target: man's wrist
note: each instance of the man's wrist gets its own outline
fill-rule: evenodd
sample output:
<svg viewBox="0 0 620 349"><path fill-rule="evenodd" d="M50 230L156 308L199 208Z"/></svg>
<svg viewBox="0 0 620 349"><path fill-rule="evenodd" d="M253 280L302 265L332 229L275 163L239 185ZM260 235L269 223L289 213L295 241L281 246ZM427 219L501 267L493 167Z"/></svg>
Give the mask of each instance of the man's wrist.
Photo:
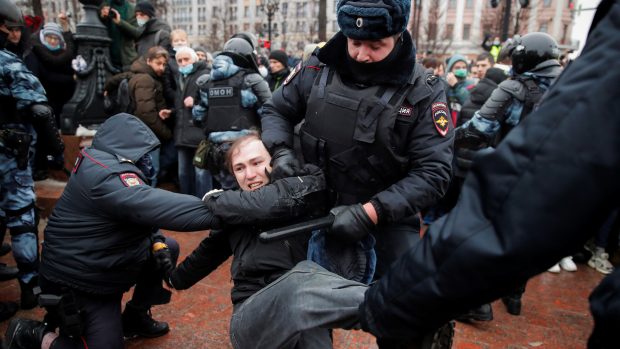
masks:
<svg viewBox="0 0 620 349"><path fill-rule="evenodd" d="M374 206L371 202L367 202L362 206L364 210L370 219L375 225L378 223L379 219L377 212Z"/></svg>

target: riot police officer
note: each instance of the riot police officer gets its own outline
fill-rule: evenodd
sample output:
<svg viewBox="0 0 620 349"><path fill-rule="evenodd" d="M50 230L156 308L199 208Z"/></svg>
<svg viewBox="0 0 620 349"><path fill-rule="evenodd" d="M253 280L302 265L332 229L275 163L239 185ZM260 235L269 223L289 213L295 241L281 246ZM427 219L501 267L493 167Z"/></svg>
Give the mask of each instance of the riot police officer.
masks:
<svg viewBox="0 0 620 349"><path fill-rule="evenodd" d="M540 100L543 94L561 73L562 69L558 60L559 50L556 40L546 33L534 32L514 40L510 47L511 51L513 77L500 83L479 111L475 113L474 117L457 129L455 143L457 162L460 168L468 169L476 150L491 146L496 146L512 129L529 115ZM519 315L521 311L521 299L525 289L525 283L502 299L511 315ZM484 318L483 314L491 311L491 307L487 304L464 315L468 318Z"/></svg>
<svg viewBox="0 0 620 349"><path fill-rule="evenodd" d="M419 211L435 203L444 193L450 180L452 153L452 126L443 86L434 75L415 62L415 50L410 34L405 30L409 18L410 0L387 0L380 3L349 0L337 2L337 18L341 31L305 62L298 64L263 109L263 140L272 152L273 177L278 178L293 174L299 165L293 150L293 127L305 118L300 134L303 159L324 169L331 194L335 221L328 234L349 241L359 240L372 233L377 241L377 276L381 275L391 263L419 240Z"/></svg>
<svg viewBox="0 0 620 349"><path fill-rule="evenodd" d="M214 60L211 73L202 77L197 80L200 90L199 99L192 111L195 123L204 127L206 136L209 143L209 154L207 163L212 174L220 183L223 189L236 188L236 182L224 165L224 158L231 142L253 130L260 130L260 121L259 110L271 96L271 92L267 83L258 72L258 66L254 53L254 48L247 39L234 37L224 44L223 50Z"/></svg>
<svg viewBox="0 0 620 349"><path fill-rule="evenodd" d="M36 305L36 299L32 291L38 282L39 257L38 252L38 234L35 216L35 195L31 164L36 142L44 142L46 147L56 158L61 159L64 147L56 126L52 109L47 103L45 92L40 82L26 67L19 57L5 49L9 32L5 22L22 23L23 19L19 10L10 0L1 0L0 5L0 168L2 175L0 185L0 228L3 237L7 227L10 231L14 255L19 271L18 277L21 290L21 308L30 309Z"/></svg>

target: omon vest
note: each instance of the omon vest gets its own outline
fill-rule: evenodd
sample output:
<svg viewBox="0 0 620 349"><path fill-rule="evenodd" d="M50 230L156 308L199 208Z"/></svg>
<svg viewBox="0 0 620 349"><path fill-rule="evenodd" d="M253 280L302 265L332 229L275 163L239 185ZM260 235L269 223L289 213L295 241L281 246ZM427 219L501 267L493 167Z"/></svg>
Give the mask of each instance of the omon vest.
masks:
<svg viewBox="0 0 620 349"><path fill-rule="evenodd" d="M253 127L260 127L260 120L255 110L251 109L243 108L241 102L241 87L243 86L244 78L247 72L246 70L241 70L227 79L217 80L210 80L207 85L209 109L205 128L207 133L219 131L241 130Z"/></svg>

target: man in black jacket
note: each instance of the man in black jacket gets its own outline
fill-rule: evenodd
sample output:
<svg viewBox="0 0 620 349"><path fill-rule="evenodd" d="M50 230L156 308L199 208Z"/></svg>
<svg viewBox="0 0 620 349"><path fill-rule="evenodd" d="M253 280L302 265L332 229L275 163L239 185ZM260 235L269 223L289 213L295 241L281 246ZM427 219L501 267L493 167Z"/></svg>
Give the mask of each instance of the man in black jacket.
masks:
<svg viewBox="0 0 620 349"><path fill-rule="evenodd" d="M15 319L9 324L6 337L9 349L40 347L42 342L55 348L82 348L85 343L90 348L123 348L123 338L139 335L149 337L161 336L169 331L168 324L153 320L150 314L151 305L168 303L170 294L161 287L161 267L174 265L178 254L178 244L159 232L159 227L179 231L196 231L218 226L218 220L199 198L153 188L146 184L152 167L147 154L160 144L153 132L136 117L126 114L119 114L110 118L99 128L91 147L81 151L68 183L53 211L45 230L40 269L40 284L43 294L63 297L59 305L47 304L46 324L34 320ZM129 290L134 284L135 290L122 315L120 306L123 293ZM60 336L53 332L56 326L60 326Z"/></svg>
<svg viewBox="0 0 620 349"><path fill-rule="evenodd" d="M588 40L581 56L570 65L551 88L539 108L509 134L494 152L475 161L458 203L452 212L431 226L422 242L405 254L380 281L369 289L360 310L363 328L378 337L408 338L438 327L447 320L475 306L498 298L533 276L544 271L563 257L579 249L588 238L593 226L601 225L614 207L618 206L620 159L619 146L620 118L610 116L610 111L620 110L617 83L620 79L620 72L616 70L601 70L599 65L620 53L620 2L616 0L603 0L595 15ZM620 270L602 280L590 297L595 326L587 346L591 349L618 348L617 331L620 326Z"/></svg>

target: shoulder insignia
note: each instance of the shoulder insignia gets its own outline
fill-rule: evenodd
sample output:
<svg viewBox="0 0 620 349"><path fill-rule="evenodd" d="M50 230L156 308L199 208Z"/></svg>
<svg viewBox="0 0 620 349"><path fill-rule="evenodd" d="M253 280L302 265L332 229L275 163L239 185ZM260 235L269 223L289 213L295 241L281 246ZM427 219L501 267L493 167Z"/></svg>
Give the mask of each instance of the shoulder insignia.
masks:
<svg viewBox="0 0 620 349"><path fill-rule="evenodd" d="M441 136L445 137L449 130L449 113L448 108L446 103L440 102L433 103L431 108L433 121L437 130Z"/></svg>
<svg viewBox="0 0 620 349"><path fill-rule="evenodd" d="M398 113L399 116L403 118L409 118L412 116L413 112L413 108L409 103L405 101L399 108Z"/></svg>
<svg viewBox="0 0 620 349"><path fill-rule="evenodd" d="M433 75L429 75L426 80L426 81L429 85L433 86L438 80L437 76Z"/></svg>
<svg viewBox="0 0 620 349"><path fill-rule="evenodd" d="M290 73L283 83L283 85L287 85L301 70L302 66L302 62L299 62Z"/></svg>
<svg viewBox="0 0 620 349"><path fill-rule="evenodd" d="M119 175L120 178L123 184L127 187L137 186L140 185L144 185L144 182L134 173L132 173L128 172L130 173L123 173Z"/></svg>

